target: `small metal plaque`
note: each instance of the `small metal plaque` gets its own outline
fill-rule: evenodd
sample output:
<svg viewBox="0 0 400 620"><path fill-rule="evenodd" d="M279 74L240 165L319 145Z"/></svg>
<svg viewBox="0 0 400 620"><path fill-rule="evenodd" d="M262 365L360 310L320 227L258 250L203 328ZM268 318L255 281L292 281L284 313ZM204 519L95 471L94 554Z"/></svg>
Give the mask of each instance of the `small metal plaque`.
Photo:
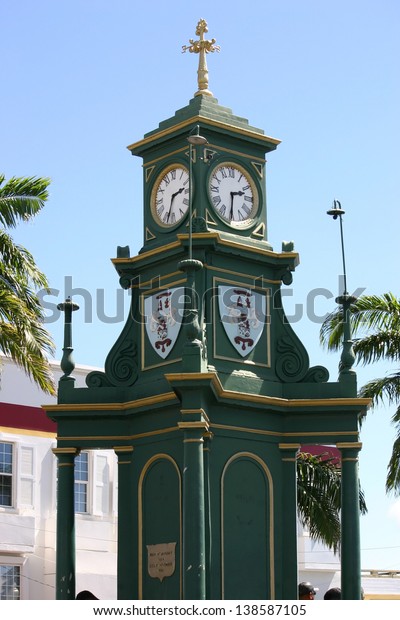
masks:
<svg viewBox="0 0 400 620"><path fill-rule="evenodd" d="M176 542L166 543L152 545L147 545L148 557L148 572L151 578L157 578L162 582L164 578L172 576L175 570L175 554Z"/></svg>

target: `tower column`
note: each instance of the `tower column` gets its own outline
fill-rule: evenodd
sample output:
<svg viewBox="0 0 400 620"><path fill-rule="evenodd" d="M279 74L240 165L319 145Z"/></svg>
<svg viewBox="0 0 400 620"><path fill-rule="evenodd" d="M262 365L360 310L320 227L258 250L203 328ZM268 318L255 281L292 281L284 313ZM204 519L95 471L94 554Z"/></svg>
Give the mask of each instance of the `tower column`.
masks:
<svg viewBox="0 0 400 620"><path fill-rule="evenodd" d="M66 600L75 599L76 576L75 559L75 517L74 494L74 458L79 454L79 450L75 448L54 448L53 452L57 458L57 465L58 469L57 476L57 516L56 539L56 600Z"/></svg>
<svg viewBox="0 0 400 620"><path fill-rule="evenodd" d="M361 574L360 551L360 527L359 488L358 454L362 446L361 443L344 443L337 443L337 448L341 451L342 459L341 522L341 579L342 599L349 600L359 600L361 596Z"/></svg>
<svg viewBox="0 0 400 620"><path fill-rule="evenodd" d="M183 497L183 600L206 600L206 559L205 526L205 496L203 450L203 438L204 432L208 431L208 424L204 417L204 410L182 410L181 413L197 420L179 422L178 425L184 434Z"/></svg>
<svg viewBox="0 0 400 620"><path fill-rule="evenodd" d="M297 594L298 569L297 560L297 493L296 470L296 457L300 447L300 444L282 444L278 444L281 452L282 468L282 486L281 509L282 521L281 546L278 552L282 558L282 565L281 569L282 579L282 590L280 595L277 591L275 597L286 600L297 600Z"/></svg>
<svg viewBox="0 0 400 620"><path fill-rule="evenodd" d="M137 516L135 512L134 488L132 482L133 446L120 446L113 447L118 459L118 547L117 570L117 594L118 600L131 600L137 598L138 584L136 565L134 558L137 551L137 544L135 545L137 538Z"/></svg>

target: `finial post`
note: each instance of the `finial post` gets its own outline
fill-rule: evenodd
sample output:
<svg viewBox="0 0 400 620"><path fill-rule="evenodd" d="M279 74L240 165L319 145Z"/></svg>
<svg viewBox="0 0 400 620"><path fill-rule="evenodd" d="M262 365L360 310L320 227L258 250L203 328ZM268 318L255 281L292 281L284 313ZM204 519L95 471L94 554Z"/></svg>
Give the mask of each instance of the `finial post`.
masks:
<svg viewBox="0 0 400 620"><path fill-rule="evenodd" d="M208 28L207 23L204 19L200 19L197 25L196 31L196 35L200 37L199 40L189 39L190 45L182 45L182 53L187 52L199 54L198 77L198 90L194 96L204 95L213 96L213 93L208 88L208 70L206 58L206 54L220 51L220 46L215 44L217 39L205 40L203 35L208 32Z"/></svg>
<svg viewBox="0 0 400 620"><path fill-rule="evenodd" d="M75 367L75 363L73 359L72 336L72 312L78 310L79 306L71 300L71 296L66 298L65 302L58 304L57 309L65 313L64 328L64 339L63 354L60 365L61 369L64 373L60 380L60 381L74 381L74 379L71 375Z"/></svg>

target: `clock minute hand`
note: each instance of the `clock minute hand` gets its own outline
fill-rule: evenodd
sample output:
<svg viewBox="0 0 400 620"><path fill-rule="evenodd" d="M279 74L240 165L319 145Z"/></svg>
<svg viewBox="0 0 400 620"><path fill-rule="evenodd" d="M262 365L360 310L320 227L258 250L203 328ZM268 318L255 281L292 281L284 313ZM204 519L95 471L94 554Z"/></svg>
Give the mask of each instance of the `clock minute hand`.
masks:
<svg viewBox="0 0 400 620"><path fill-rule="evenodd" d="M174 194L171 196L171 200L169 209L167 215L166 222L169 222L169 218L171 213L172 205L176 194Z"/></svg>
<svg viewBox="0 0 400 620"><path fill-rule="evenodd" d="M183 187L181 187L178 191L173 194L172 193L170 207L167 216L167 221L168 223L169 219L172 207L173 202L176 196L183 192L185 188Z"/></svg>
<svg viewBox="0 0 400 620"><path fill-rule="evenodd" d="M230 210L229 215L229 220L232 221L233 217L233 204L234 196L237 194L234 192L230 192L231 200Z"/></svg>
<svg viewBox="0 0 400 620"><path fill-rule="evenodd" d="M243 196L245 192L241 191L236 191L238 192L230 192L231 200L230 217L230 221L232 221L233 217L233 206L234 196Z"/></svg>

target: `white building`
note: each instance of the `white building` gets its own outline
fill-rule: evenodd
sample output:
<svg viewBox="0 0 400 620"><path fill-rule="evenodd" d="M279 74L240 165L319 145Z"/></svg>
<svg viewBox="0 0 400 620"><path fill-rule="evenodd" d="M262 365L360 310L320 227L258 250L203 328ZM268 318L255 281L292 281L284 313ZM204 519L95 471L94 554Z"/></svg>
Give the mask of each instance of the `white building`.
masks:
<svg viewBox="0 0 400 620"><path fill-rule="evenodd" d="M56 494L56 459L52 451L56 444L56 425L47 418L41 406L56 401L37 388L20 368L1 355L0 378L0 599L42 600L55 598ZM97 451L82 452L76 460L75 502L76 506L76 591L90 589L99 599L112 600L117 598L117 549L116 545L117 527L117 461L114 451ZM299 581L309 581L319 588L317 599L323 598L323 593L331 587L340 586L340 563L337 557L322 545L313 542L299 524L298 538ZM362 583L366 598L400 598L400 572L362 571ZM85 386L85 376L94 368L77 366L73 374L78 387ZM56 382L62 374L58 363L51 363Z"/></svg>
<svg viewBox="0 0 400 620"><path fill-rule="evenodd" d="M0 599L55 599L56 459L51 451L56 445L56 425L48 419L41 407L45 403L55 402L55 399L41 392L19 368L2 355L0 371ZM77 590L90 589L101 599L116 599L116 519L117 470L115 453L111 451L93 451L89 453L84 452L77 458L76 507L76 542ZM76 386L84 387L86 374L94 368L75 367ZM62 373L57 363L51 365L57 382Z"/></svg>

